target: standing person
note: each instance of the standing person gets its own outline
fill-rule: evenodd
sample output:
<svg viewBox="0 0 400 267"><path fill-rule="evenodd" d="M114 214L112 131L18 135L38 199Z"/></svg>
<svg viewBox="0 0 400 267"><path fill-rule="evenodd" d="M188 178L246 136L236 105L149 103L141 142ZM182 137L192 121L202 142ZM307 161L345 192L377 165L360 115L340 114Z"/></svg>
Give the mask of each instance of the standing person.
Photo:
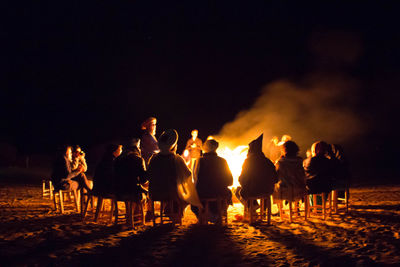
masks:
<svg viewBox="0 0 400 267"><path fill-rule="evenodd" d="M143 158L145 161L146 166L148 166L149 159L150 159L152 155L159 152L159 149L157 140L155 136L156 134L156 127L157 119L153 117L150 117L144 121L141 126L141 129L144 131L142 135L140 144L141 154Z"/></svg>
<svg viewBox="0 0 400 267"><path fill-rule="evenodd" d="M185 149L186 150L189 152L190 164L190 169L193 169L194 163L197 159L201 157L202 151L202 141L199 137L198 139L198 131L199 130L196 129L192 130L191 135L192 136L187 142Z"/></svg>
<svg viewBox="0 0 400 267"><path fill-rule="evenodd" d="M241 186L237 190L238 199L242 201L243 205L244 203L250 197L269 196L273 193L274 189L274 184L278 181L276 172L274 164L266 157L262 151L262 143L263 133L258 138L249 143L249 148L247 157L243 164L241 175L239 177L239 182Z"/></svg>
<svg viewBox="0 0 400 267"><path fill-rule="evenodd" d="M76 170L72 170L72 146L65 146L59 153L54 162L53 165L51 178L55 188L55 190L77 190L79 186L79 183L73 179L84 171L83 166L79 166Z"/></svg>
<svg viewBox="0 0 400 267"><path fill-rule="evenodd" d="M216 152L219 144L216 140L207 140L204 144L203 148L204 152L203 156L195 163L194 172L196 183L196 188L200 199L213 198L222 198L227 200L228 205L232 203L232 194L229 188L227 187L233 185L233 177L227 162L224 158L218 156ZM217 202L210 203L210 213L212 221L221 222L222 218L217 217L219 216ZM191 208L194 213L198 216L198 208L192 205ZM222 208L225 213L228 206Z"/></svg>
<svg viewBox="0 0 400 267"><path fill-rule="evenodd" d="M303 198L306 193L306 188L304 168L302 167L303 159L298 156L299 148L295 142L291 141L288 141L283 144L283 154L280 158L276 164L279 182L275 184L275 190L273 196L273 200L282 200L295 201Z"/></svg>
<svg viewBox="0 0 400 267"><path fill-rule="evenodd" d="M115 181L115 162L116 158L120 156L122 152L122 145L111 144L108 145L104 154L100 162L97 166L95 171L94 180L94 184L93 191L95 195L102 195L114 193Z"/></svg>
<svg viewBox="0 0 400 267"><path fill-rule="evenodd" d="M92 182L88 180L85 174L87 170L87 166L85 156L85 154L81 149L79 145L75 145L73 149L72 158L72 170L74 171L79 169L77 168L81 168L83 171L77 176L72 179L76 181L79 183L79 188L83 188L87 191L90 192L92 187L93 187Z"/></svg>
<svg viewBox="0 0 400 267"><path fill-rule="evenodd" d="M178 188L178 184L189 177L191 177L191 172L185 163L184 159L180 156L176 154L177 149L178 133L173 129L169 129L162 133L159 139L159 143L160 153L154 155L150 160L148 169L149 181L149 194L152 201L161 201L172 200L181 208L177 209L182 213L185 202L179 197ZM180 220L184 213L179 214L180 218L170 218L176 222Z"/></svg>

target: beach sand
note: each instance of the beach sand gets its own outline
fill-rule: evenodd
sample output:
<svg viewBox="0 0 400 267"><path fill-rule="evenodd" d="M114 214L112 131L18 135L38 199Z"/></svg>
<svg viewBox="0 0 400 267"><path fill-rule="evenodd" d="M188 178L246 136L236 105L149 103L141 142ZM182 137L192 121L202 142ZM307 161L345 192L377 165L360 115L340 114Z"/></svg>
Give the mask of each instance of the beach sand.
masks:
<svg viewBox="0 0 400 267"><path fill-rule="evenodd" d="M91 211L85 221L75 212L72 204L67 204L65 214L61 215L53 210L53 202L47 198L43 199L41 185L20 185L0 184L0 246L1 266L55 266L229 266L345 266L400 265L400 186L382 186L363 188L351 188L351 204L349 213L336 214L324 221L319 217L310 218L307 222L299 217L291 223L276 216L272 216L272 224L261 223L251 226L241 221L235 221L235 215L243 213L243 207L238 203L229 208L229 226L205 225L197 225L195 215L187 208L182 226L165 225L153 227L150 223L133 230L122 224L116 226L109 224L107 217L94 224Z"/></svg>

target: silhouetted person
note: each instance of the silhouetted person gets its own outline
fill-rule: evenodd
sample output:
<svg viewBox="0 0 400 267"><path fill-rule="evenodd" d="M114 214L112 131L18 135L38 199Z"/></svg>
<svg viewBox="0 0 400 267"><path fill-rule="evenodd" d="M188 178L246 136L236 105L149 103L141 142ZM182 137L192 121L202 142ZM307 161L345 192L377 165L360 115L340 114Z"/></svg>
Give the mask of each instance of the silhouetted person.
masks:
<svg viewBox="0 0 400 267"><path fill-rule="evenodd" d="M305 161L304 166L306 177L306 182L308 189L308 193L312 194L323 193L323 192L327 193L332 190L332 182L334 174L333 164L331 160L327 158L328 146L326 142L322 141L318 141L312 145L311 150L312 155L311 159Z"/></svg>
<svg viewBox="0 0 400 267"><path fill-rule="evenodd" d="M145 161L146 166L148 166L148 162L152 155L159 152L159 149L157 140L155 136L156 132L156 127L157 119L153 117L150 117L144 121L141 126L143 133L141 137L140 147L141 153L142 156Z"/></svg>
<svg viewBox="0 0 400 267"><path fill-rule="evenodd" d="M115 164L115 191L118 199L125 200L132 200L138 202L142 199L142 193L146 193L145 192L141 185L145 183L148 179L147 173L145 167L144 159L142 158L140 152L139 147L140 139L131 139L124 147L124 152L116 159Z"/></svg>
<svg viewBox="0 0 400 267"><path fill-rule="evenodd" d="M56 158L53 164L52 171L51 179L54 185L55 190L77 190L79 187L79 183L73 179L84 171L83 166L79 167L74 172L72 169L72 146L65 146L59 153Z"/></svg>
<svg viewBox="0 0 400 267"><path fill-rule="evenodd" d="M104 154L99 164L97 165L94 176L94 182L93 193L96 195L103 195L110 194L114 193L115 189L115 159L122 154L122 145L111 144L108 145Z"/></svg>
<svg viewBox="0 0 400 267"><path fill-rule="evenodd" d="M305 174L303 166L303 159L298 156L299 148L295 142L291 141L286 141L282 146L283 150L283 154L277 162L275 166L277 171L278 175L279 182L275 186L275 190L273 196L273 200L282 200L295 201L303 198L306 193L306 189Z"/></svg>
<svg viewBox="0 0 400 267"><path fill-rule="evenodd" d="M194 164L194 175L196 178L196 187L200 200L207 198L220 198L227 199L227 204L232 204L232 194L229 188L227 187L233 185L233 177L227 162L224 158L218 156L216 152L219 144L214 140L207 140L203 146L204 155ZM209 207L211 215L217 222L223 219L218 217L218 210L217 203L213 202ZM198 216L198 207L191 206L192 210ZM227 209L227 207L222 207L223 211Z"/></svg>
<svg viewBox="0 0 400 267"><path fill-rule="evenodd" d="M243 164L242 169L241 175L239 177L239 182L241 186L237 192L241 199L247 200L247 198L251 197L268 196L272 194L274 190L274 184L278 181L276 172L274 164L266 157L262 151L262 143L263 133L258 138L250 142L249 147L248 154L246 159Z"/></svg>
<svg viewBox="0 0 400 267"><path fill-rule="evenodd" d="M185 204L179 197L177 188L178 182L191 176L191 172L185 163L183 158L176 154L178 137L176 130L170 129L162 133L159 139L159 144L160 152L153 155L150 159L148 168L149 182L149 194L152 201L160 201L171 200L183 207ZM178 218L170 218L174 220ZM181 217L184 214L180 214Z"/></svg>

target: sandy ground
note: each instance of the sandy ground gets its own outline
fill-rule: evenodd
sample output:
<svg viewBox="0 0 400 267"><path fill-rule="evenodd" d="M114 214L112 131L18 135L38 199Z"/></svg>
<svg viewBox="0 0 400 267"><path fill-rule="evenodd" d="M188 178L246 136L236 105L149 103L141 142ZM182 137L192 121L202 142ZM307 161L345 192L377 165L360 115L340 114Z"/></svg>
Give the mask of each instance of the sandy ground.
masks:
<svg viewBox="0 0 400 267"><path fill-rule="evenodd" d="M302 219L297 219L292 223L281 221L278 216L272 216L272 226L262 223L252 226L236 220L234 216L243 212L242 206L238 203L229 209L229 225L225 227L210 225L204 226L196 225L196 217L186 209L183 225L174 227L167 225L153 227L149 224L134 230L129 229L122 224L115 226L108 224L106 219L94 224L90 216L84 223L73 210L73 205L67 204L67 214L61 215L53 211L52 201L42 198L41 186L0 184L0 246L1 266L46 266L50 265L61 266L67 265L96 266L316 266L343 266L400 265L400 186L392 186L351 189L351 208L347 216L343 213L335 215L325 221L320 218L311 218L307 223Z"/></svg>

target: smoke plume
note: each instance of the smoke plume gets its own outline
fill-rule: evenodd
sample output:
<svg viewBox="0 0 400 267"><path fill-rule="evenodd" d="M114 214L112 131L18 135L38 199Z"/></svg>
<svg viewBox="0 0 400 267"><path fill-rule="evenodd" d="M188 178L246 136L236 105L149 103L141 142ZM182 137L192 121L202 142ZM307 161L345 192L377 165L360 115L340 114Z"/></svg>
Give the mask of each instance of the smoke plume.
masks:
<svg viewBox="0 0 400 267"><path fill-rule="evenodd" d="M280 139L283 134L289 134L299 146L303 155L313 142L321 140L331 143L342 143L350 141L364 131L364 125L356 110L358 89L357 82L342 75L322 74L312 74L302 82L296 83L285 80L276 81L262 88L261 94L250 109L241 111L232 122L225 124L216 138L226 145L234 147L240 145L246 145L264 132L264 150L272 137L276 136Z"/></svg>

